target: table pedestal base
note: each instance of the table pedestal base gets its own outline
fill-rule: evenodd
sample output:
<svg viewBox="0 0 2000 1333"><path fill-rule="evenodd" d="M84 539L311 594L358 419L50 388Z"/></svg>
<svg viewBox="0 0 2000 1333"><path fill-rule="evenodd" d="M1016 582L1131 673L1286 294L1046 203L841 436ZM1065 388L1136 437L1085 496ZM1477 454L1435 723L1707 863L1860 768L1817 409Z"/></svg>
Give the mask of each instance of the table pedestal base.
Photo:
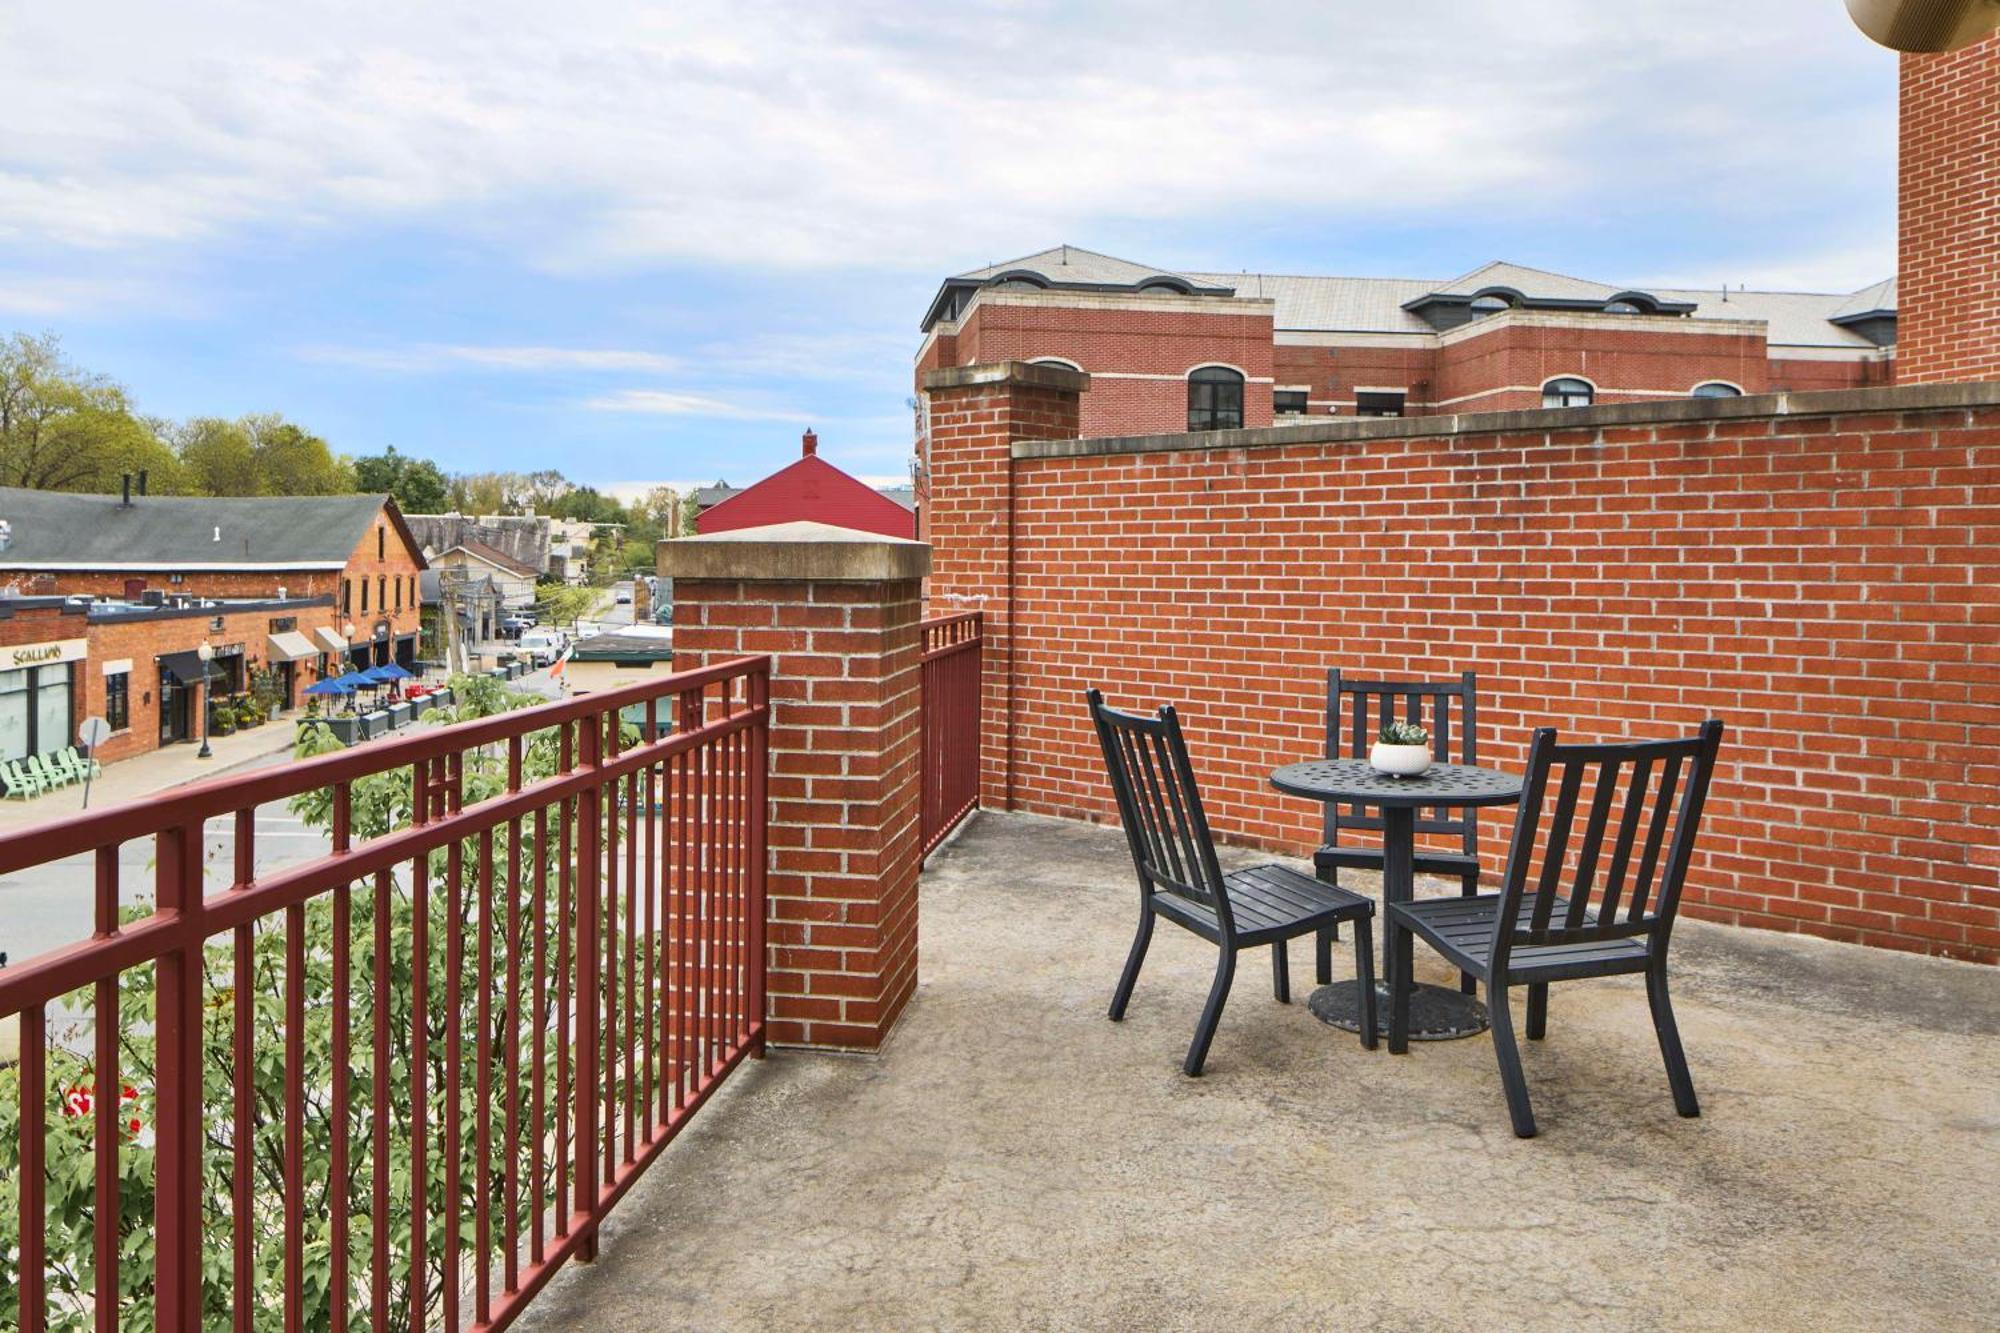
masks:
<svg viewBox="0 0 2000 1333"><path fill-rule="evenodd" d="M1489 1029L1486 1006L1476 998L1445 987L1420 983L1410 997L1409 1038L1413 1041L1441 1041L1474 1036ZM1309 1011L1324 1023L1351 1032L1359 1032L1359 982L1345 979L1312 991L1307 1003ZM1379 1036L1386 1040L1389 1024L1389 1003L1387 987L1378 983L1376 999Z"/></svg>

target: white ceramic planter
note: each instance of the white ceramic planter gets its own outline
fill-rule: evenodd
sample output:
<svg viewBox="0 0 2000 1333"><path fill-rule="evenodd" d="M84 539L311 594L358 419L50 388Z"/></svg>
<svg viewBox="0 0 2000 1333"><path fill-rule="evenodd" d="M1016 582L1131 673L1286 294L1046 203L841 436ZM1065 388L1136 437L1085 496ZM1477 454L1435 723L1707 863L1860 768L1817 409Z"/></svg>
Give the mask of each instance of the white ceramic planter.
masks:
<svg viewBox="0 0 2000 1333"><path fill-rule="evenodd" d="M1395 776L1414 776L1424 773L1432 764L1432 753L1428 745L1397 745L1378 742L1372 746L1370 753L1370 765L1379 772Z"/></svg>

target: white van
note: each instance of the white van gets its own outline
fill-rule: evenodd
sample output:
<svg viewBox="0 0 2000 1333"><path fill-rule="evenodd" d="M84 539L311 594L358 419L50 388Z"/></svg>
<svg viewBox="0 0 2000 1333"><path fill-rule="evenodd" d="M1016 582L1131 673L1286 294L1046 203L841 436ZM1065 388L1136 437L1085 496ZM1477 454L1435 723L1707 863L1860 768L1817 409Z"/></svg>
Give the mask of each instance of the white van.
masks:
<svg viewBox="0 0 2000 1333"><path fill-rule="evenodd" d="M566 645L567 639L563 632L553 628L537 627L524 630L518 642L517 653L526 658L536 667L546 667L553 663Z"/></svg>

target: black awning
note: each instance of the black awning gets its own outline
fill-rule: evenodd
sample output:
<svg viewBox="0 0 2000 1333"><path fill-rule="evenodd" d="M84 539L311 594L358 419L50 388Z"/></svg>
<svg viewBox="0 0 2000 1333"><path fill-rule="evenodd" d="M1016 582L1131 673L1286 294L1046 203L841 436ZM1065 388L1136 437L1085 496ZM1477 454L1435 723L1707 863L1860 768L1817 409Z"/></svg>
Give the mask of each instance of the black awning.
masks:
<svg viewBox="0 0 2000 1333"><path fill-rule="evenodd" d="M223 673L215 669L212 663L204 663L195 649L158 656L156 660L163 674L170 675L181 685L191 687L201 684L204 679L220 679Z"/></svg>

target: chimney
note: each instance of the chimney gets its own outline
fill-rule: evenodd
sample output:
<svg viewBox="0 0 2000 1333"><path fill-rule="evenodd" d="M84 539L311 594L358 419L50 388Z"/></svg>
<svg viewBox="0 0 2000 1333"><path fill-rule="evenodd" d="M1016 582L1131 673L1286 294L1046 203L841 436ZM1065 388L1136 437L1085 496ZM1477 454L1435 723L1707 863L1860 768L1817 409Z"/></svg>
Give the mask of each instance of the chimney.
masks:
<svg viewBox="0 0 2000 1333"><path fill-rule="evenodd" d="M122 495L121 507L127 508L131 507L132 497L132 475L124 472L121 476Z"/></svg>
<svg viewBox="0 0 2000 1333"><path fill-rule="evenodd" d="M802 443L803 447L802 457L812 457L816 455L817 443L817 435L810 429L804 432Z"/></svg>

